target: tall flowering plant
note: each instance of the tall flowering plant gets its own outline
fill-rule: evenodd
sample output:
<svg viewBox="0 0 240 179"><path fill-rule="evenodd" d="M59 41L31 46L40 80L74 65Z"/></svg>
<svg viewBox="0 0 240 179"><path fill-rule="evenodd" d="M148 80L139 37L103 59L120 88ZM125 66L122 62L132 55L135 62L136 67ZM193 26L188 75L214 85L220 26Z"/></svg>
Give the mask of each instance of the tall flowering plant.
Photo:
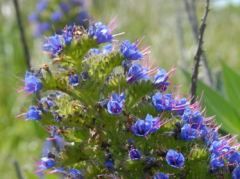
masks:
<svg viewBox="0 0 240 179"><path fill-rule="evenodd" d="M39 97L36 104L30 106L27 112L20 115L26 120L38 122L46 128L49 135L44 144L42 156L37 164L36 174L40 175L57 173L66 177L75 179L84 178L152 178L157 179L180 178L217 178L225 177L240 178L240 159L239 144L234 136L228 135L222 136L217 132L220 127L215 124L213 117L205 117L199 103L190 104L189 99L176 95L174 88L168 88L172 85L169 80L175 69L167 71L161 68L147 66L149 49L141 47L140 41L132 42L127 40L121 41L116 38L111 27L97 21L87 29L80 26L66 26L62 31L61 35L56 34L47 38L43 45L43 49L52 60L50 64L46 64L37 71L26 72L24 90L28 93L37 93Z"/></svg>
<svg viewBox="0 0 240 179"><path fill-rule="evenodd" d="M62 28L67 24L74 24L81 25L87 27L88 25L89 15L86 9L86 2L88 1L82 0L38 0L36 7L34 11L29 17L29 21L32 25L34 30L34 35L36 36L49 35L53 33L54 32L58 32L60 33Z"/></svg>

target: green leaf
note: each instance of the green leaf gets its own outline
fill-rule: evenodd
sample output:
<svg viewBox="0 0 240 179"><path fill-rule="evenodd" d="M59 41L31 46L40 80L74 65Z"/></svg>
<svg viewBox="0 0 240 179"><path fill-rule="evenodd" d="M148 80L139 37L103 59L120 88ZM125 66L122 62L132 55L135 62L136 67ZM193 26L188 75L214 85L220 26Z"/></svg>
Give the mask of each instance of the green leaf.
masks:
<svg viewBox="0 0 240 179"><path fill-rule="evenodd" d="M239 105L240 107L240 75L235 72L225 64L222 64L223 73L224 91L228 101L234 106L238 107Z"/></svg>
<svg viewBox="0 0 240 179"><path fill-rule="evenodd" d="M222 96L217 92L212 89L202 82L200 80L198 83L198 94L201 94L199 93L204 92L204 96L203 101L204 99L204 104L206 105L208 114L217 116L216 117L216 120L218 124L222 124L222 128L229 132L233 134L239 134L240 128L240 117L238 113L234 107Z"/></svg>

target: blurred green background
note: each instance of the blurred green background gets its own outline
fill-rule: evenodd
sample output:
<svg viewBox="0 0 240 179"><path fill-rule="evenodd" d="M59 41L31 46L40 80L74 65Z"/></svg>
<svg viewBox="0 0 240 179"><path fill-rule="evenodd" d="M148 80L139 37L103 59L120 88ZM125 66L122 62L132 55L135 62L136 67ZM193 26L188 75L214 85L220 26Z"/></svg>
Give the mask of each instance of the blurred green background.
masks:
<svg viewBox="0 0 240 179"><path fill-rule="evenodd" d="M172 67L177 67L177 73L174 78L175 84L181 86L181 94L187 96L189 92L189 80L186 80L186 76L182 73L182 69L190 73L193 65L193 57L196 50L196 45L184 6L183 0L117 0L93 0L88 2L90 15L95 19L108 23L111 19L116 17L119 25L115 32L125 32L124 37L134 41L143 37L143 43L151 47L151 57L153 65L157 63L161 66L168 69ZM26 66L22 48L13 4L12 0L0 0L0 19L1 23L0 30L0 117L0 178L7 179L17 178L16 177L13 161L17 161L25 178L37 178L34 174L34 166L41 153L41 149L46 133L37 123L24 121L16 119L16 115L23 113L26 108L31 101L31 97L20 93L15 92L23 86L23 81ZM222 111L221 115L225 115L223 120L236 117L234 125L239 125L240 121L237 106L238 103L231 103L234 97L228 99L229 95L224 96L226 90L230 94L237 94L239 90L235 84L240 85L238 74L234 72L235 78L225 76L225 81L234 80L229 86L235 88L235 92L230 90L230 92L224 87L222 75L222 62L228 65L231 70L238 72L240 65L239 56L240 58L240 26L239 22L240 16L240 2L227 0L229 2L236 2L227 4L225 0L211 0L211 8L207 22L207 27L204 39L204 49L215 80L215 82L210 88L201 83L199 88L205 90L206 96L210 96L207 101L202 101L209 107L214 106ZM41 52L40 44L41 40L33 37L31 27L28 21L28 17L35 7L36 0L19 0L23 20L32 59L33 67L39 67L46 59ZM204 1L196 1L197 13L199 23L204 10ZM200 74L200 79L205 80L206 76L201 65ZM207 109L207 113L217 113L216 109ZM239 132L239 126L234 129L235 134ZM221 122L221 116L217 115L217 119ZM231 72L225 70L227 75Z"/></svg>

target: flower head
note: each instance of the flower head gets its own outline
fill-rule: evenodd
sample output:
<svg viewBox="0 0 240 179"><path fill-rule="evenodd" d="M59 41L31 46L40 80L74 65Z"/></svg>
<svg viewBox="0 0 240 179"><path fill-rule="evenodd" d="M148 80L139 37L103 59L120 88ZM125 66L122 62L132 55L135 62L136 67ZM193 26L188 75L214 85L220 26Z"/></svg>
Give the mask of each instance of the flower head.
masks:
<svg viewBox="0 0 240 179"><path fill-rule="evenodd" d="M159 92L155 93L152 97L152 102L157 111L171 111L174 103L174 99L172 98L172 94L163 94Z"/></svg>
<svg viewBox="0 0 240 179"><path fill-rule="evenodd" d="M220 157L218 155L212 154L211 156L210 163L210 167L212 171L213 169L213 171L220 168L224 167L224 160Z"/></svg>
<svg viewBox="0 0 240 179"><path fill-rule="evenodd" d="M192 126L190 124L186 124L181 128L181 132L180 135L183 140L187 141L191 141L199 137L199 131L190 127Z"/></svg>
<svg viewBox="0 0 240 179"><path fill-rule="evenodd" d="M38 164L38 170L41 171L46 170L52 168L56 165L56 163L54 159L49 157L42 157L39 163Z"/></svg>
<svg viewBox="0 0 240 179"><path fill-rule="evenodd" d="M169 175L167 174L161 173L163 172L159 172L155 174L153 178L154 179L169 179Z"/></svg>
<svg viewBox="0 0 240 179"><path fill-rule="evenodd" d="M147 136L148 134L156 132L161 126L162 123L161 123L159 118L154 118L150 115L148 113L145 119L146 120L138 119L132 127L132 129L131 127L133 133L135 134L133 135L140 136Z"/></svg>
<svg viewBox="0 0 240 179"><path fill-rule="evenodd" d="M195 111L190 108L186 108L182 116L182 120L187 123L192 125L191 126L191 127L196 129L200 128L203 122L203 118L201 114L198 110Z"/></svg>
<svg viewBox="0 0 240 179"><path fill-rule="evenodd" d="M129 152L129 156L131 160L137 160L141 159L141 154L139 150L134 148L131 148Z"/></svg>
<svg viewBox="0 0 240 179"><path fill-rule="evenodd" d="M232 179L239 179L240 177L240 165L236 167L235 168L232 173Z"/></svg>
<svg viewBox="0 0 240 179"><path fill-rule="evenodd" d="M182 153L178 152L174 150L170 149L170 151L169 149L166 155L166 160L169 165L175 168L182 168L184 166L185 160L185 159Z"/></svg>
<svg viewBox="0 0 240 179"><path fill-rule="evenodd" d="M139 64L132 64L132 65L129 69L127 75L127 81L130 83L132 83L139 80L147 80L149 79L148 75L148 71L147 68L143 67Z"/></svg>
<svg viewBox="0 0 240 179"><path fill-rule="evenodd" d="M166 90L170 83L166 80L168 80L168 72L167 74L166 70L162 69L159 69L157 73L154 77L154 82L153 82L155 86L161 90L162 91L166 91Z"/></svg>
<svg viewBox="0 0 240 179"><path fill-rule="evenodd" d="M55 22L60 21L63 15L64 14L60 11L56 11L52 13L51 16L51 20Z"/></svg>
<svg viewBox="0 0 240 179"><path fill-rule="evenodd" d="M113 93L110 99L107 104L107 109L110 114L117 115L121 114L121 112L122 112L125 100L125 94L123 93L122 92L119 96L117 93Z"/></svg>
<svg viewBox="0 0 240 179"><path fill-rule="evenodd" d="M65 44L64 40L61 35L57 35L56 33L56 35L48 37L43 44L43 50L49 53L50 53L50 55L54 57L60 54L62 51L65 45Z"/></svg>
<svg viewBox="0 0 240 179"><path fill-rule="evenodd" d="M71 86L78 86L79 84L79 78L77 74L71 74L69 77L68 81Z"/></svg>
<svg viewBox="0 0 240 179"><path fill-rule="evenodd" d="M81 171L80 171L76 169L72 168L73 169L69 169L67 172L67 176L74 179L83 179L83 175L82 175Z"/></svg>
<svg viewBox="0 0 240 179"><path fill-rule="evenodd" d="M96 39L97 43L101 43L112 42L112 38L113 38L109 28L105 25L100 22L98 22L90 26L88 32L89 36L95 39Z"/></svg>
<svg viewBox="0 0 240 179"><path fill-rule="evenodd" d="M40 120L41 118L42 112L40 109L35 106L30 106L26 114L26 120Z"/></svg>
<svg viewBox="0 0 240 179"><path fill-rule="evenodd" d="M143 58L143 55L141 51L137 48L136 44L129 42L131 41L126 40L124 41L123 41L120 47L120 51L121 53L124 57L125 58L128 60L139 60Z"/></svg>
<svg viewBox="0 0 240 179"><path fill-rule="evenodd" d="M25 77L24 83L25 82L24 90L29 93L35 93L41 90L42 88L42 83L40 79L34 74L30 72L26 72Z"/></svg>

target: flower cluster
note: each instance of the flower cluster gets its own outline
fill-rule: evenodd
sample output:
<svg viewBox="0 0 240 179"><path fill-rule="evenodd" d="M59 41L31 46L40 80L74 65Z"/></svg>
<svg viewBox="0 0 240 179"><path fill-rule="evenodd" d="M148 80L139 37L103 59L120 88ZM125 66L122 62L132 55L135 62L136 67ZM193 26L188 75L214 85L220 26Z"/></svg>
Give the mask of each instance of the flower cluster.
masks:
<svg viewBox="0 0 240 179"><path fill-rule="evenodd" d="M190 104L188 99L176 95L168 87L172 84L168 81L175 69L168 71L161 68L152 69L144 64L145 56L149 53L147 48L140 50L140 42L120 41L116 40L110 28L102 23L98 22L93 24L87 29L74 25L65 27L60 35L54 35L47 38L43 45L43 50L48 53L53 60L53 67L41 68L39 74L27 72L24 90L30 93L38 93L42 96L36 105L30 107L24 115L27 120L35 120L48 126L48 130L50 134L45 143L43 154L38 166L38 173L60 173L65 177L74 178L83 178L83 173L86 178L93 178L97 176L110 176L116 178L138 178L144 176L157 179L167 179L171 177L180 178L186 172L189 178L195 178L198 172L205 172L206 176L216 174L224 168L230 169L225 171L231 171L233 178L240 178L240 154L236 138L229 135L225 136L218 134L219 127L214 122L213 117L205 117L201 111L199 103ZM211 172L206 171L205 168L196 168L192 161L196 162L196 166L206 165L194 159L194 151L190 144L202 149L197 152L199 158L209 158L209 168Z"/></svg>
<svg viewBox="0 0 240 179"><path fill-rule="evenodd" d="M72 24L88 26L89 15L86 9L85 0L59 0L55 1L47 0L38 0L35 11L29 16L29 20L32 25L33 25L36 37L44 35L49 34L56 30L58 33L60 29L61 29L67 24Z"/></svg>

